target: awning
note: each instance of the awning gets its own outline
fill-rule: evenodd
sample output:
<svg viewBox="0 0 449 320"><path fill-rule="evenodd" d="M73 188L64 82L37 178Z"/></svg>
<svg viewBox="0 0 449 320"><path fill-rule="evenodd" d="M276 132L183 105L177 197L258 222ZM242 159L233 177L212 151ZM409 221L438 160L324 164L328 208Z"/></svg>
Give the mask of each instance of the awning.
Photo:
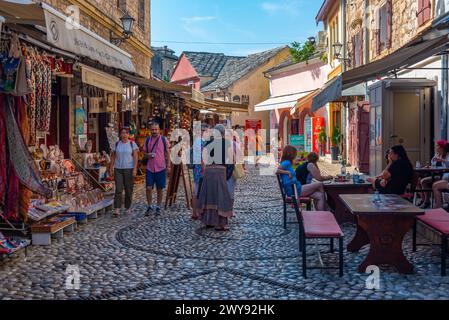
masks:
<svg viewBox="0 0 449 320"><path fill-rule="evenodd" d="M361 83L345 89L343 89L343 78L344 74L342 74L325 84L325 85L313 99L312 106L312 113L324 106L329 102L338 102L345 101L346 97L357 96L365 96L367 91L366 90L366 83Z"/></svg>
<svg viewBox="0 0 449 320"><path fill-rule="evenodd" d="M122 83L120 79L111 75L90 67L83 65L81 65L82 82L102 89L108 91L123 94L123 88Z"/></svg>
<svg viewBox="0 0 449 320"><path fill-rule="evenodd" d="M297 102L300 98L307 96L311 92L315 90L312 90L304 92L274 97L272 97L260 103L255 106L255 112L267 111L288 108L292 108Z"/></svg>
<svg viewBox="0 0 449 320"><path fill-rule="evenodd" d="M290 109L290 114L293 115L298 111L302 109L309 108L311 108L312 103L313 99L319 91L319 89L313 91L304 97L298 100L294 107Z"/></svg>
<svg viewBox="0 0 449 320"><path fill-rule="evenodd" d="M345 72L338 77L328 82L320 92L314 99L312 106L312 112L324 106L329 102L336 101L341 101L341 96L366 95L366 90L363 86L355 87L364 82L384 76L393 71L413 65L446 49L448 42L448 38L447 31L439 31L431 28L427 33L408 45L381 59L351 70Z"/></svg>
<svg viewBox="0 0 449 320"><path fill-rule="evenodd" d="M0 1L0 15L6 19L6 23L37 25L44 27L46 26L45 21L45 17L44 12L41 5L32 1L23 0L19 2Z"/></svg>
<svg viewBox="0 0 449 320"><path fill-rule="evenodd" d="M194 99L191 94L187 94L181 93L180 96L186 100L186 104L190 107L199 110L204 110L216 113L226 113L230 114L234 112L248 112L248 105L239 104L223 101L205 98L204 102L199 102Z"/></svg>
<svg viewBox="0 0 449 320"><path fill-rule="evenodd" d="M6 18L6 23L10 23L41 26L46 28L47 42L56 48L62 49L84 57L87 57L106 66L134 73L136 70L133 64L131 55L84 27L78 24L69 24L70 19L66 16L52 7L44 3L33 3L27 0L16 2L4 0L0 2L0 14Z"/></svg>
<svg viewBox="0 0 449 320"><path fill-rule="evenodd" d="M174 93L184 92L188 92L188 93L192 92L192 88L189 86L184 86L157 80L149 79L131 75L120 71L119 76L124 80L140 86L158 90L163 91Z"/></svg>

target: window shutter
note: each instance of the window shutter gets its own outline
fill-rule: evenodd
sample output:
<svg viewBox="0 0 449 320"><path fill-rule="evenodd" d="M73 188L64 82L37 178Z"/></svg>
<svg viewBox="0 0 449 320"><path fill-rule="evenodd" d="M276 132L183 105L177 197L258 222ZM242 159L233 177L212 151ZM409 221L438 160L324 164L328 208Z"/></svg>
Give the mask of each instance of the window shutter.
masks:
<svg viewBox="0 0 449 320"><path fill-rule="evenodd" d="M363 37L363 28L362 28L359 33L359 40L358 42L359 46L358 50L359 56L359 66L363 65L364 63L364 54L363 42L364 44Z"/></svg>
<svg viewBox="0 0 449 320"><path fill-rule="evenodd" d="M423 12L424 4L424 0L417 0L418 2L418 10L417 12L418 26L421 26L423 23Z"/></svg>
<svg viewBox="0 0 449 320"><path fill-rule="evenodd" d="M423 24L431 19L431 0L422 0L423 2L423 20Z"/></svg>
<svg viewBox="0 0 449 320"><path fill-rule="evenodd" d="M386 46L387 48L391 48L392 44L392 1L390 0L388 0L386 4L387 8L386 30Z"/></svg>
<svg viewBox="0 0 449 320"><path fill-rule="evenodd" d="M352 49L351 47L352 52L351 57L352 65L353 67L357 67L357 51L356 53L357 47L357 35L353 36L352 37Z"/></svg>
<svg viewBox="0 0 449 320"><path fill-rule="evenodd" d="M380 39L380 27L381 29L380 22L380 12L379 8L376 8L375 15L376 26L375 33L376 41L375 39L376 47L376 55L379 55L381 50Z"/></svg>

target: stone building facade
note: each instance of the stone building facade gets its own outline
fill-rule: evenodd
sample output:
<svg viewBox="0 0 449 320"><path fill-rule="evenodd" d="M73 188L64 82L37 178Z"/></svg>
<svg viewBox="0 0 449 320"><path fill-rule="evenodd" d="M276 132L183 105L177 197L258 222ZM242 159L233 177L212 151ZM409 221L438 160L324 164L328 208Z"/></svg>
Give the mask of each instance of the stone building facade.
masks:
<svg viewBox="0 0 449 320"><path fill-rule="evenodd" d="M112 37L120 37L123 31L120 19L126 11L130 15L135 19L133 31L133 36L120 45L120 48L127 52L131 55L138 74L146 78L150 78L151 74L151 61L153 54L150 46L151 38L150 23L151 0L45 0L45 2L67 15L71 14L67 10L69 6L77 6L80 11L80 23L84 26L105 39L110 41L112 31Z"/></svg>
<svg viewBox="0 0 449 320"><path fill-rule="evenodd" d="M350 69L384 57L392 53L402 47L415 38L424 30L430 26L434 17L435 0L354 0L346 3L346 33L348 56L351 60ZM379 48L379 38L381 37L386 41L385 45L382 42Z"/></svg>

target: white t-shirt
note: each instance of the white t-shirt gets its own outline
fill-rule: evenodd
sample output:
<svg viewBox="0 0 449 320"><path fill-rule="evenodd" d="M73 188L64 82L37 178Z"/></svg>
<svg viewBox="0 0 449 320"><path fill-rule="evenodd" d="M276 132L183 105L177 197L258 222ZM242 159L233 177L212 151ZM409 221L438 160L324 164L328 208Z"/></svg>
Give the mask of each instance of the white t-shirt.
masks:
<svg viewBox="0 0 449 320"><path fill-rule="evenodd" d="M119 143L113 145L112 151L114 151L116 156L115 161L115 169L134 169L134 163L133 152L137 150L139 150L139 148L136 143L132 141L128 141L128 143L124 143L121 141L117 142Z"/></svg>

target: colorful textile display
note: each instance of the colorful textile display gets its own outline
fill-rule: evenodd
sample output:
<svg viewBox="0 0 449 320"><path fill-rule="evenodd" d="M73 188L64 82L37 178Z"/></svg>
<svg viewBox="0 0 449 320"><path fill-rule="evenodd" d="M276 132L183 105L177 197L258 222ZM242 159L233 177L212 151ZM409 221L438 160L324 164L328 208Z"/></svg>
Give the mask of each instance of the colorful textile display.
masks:
<svg viewBox="0 0 449 320"><path fill-rule="evenodd" d="M18 178L22 184L32 191L40 195L50 198L52 195L52 191L44 186L40 178L39 172L23 140L20 130L14 117L13 108L14 99L10 96L2 96L2 102L4 102L4 106L0 108L0 113L5 112L7 140L10 158Z"/></svg>
<svg viewBox="0 0 449 320"><path fill-rule="evenodd" d="M20 219L24 222L28 222L28 213L30 206L32 195L32 191L31 191L21 184L20 183L19 192L19 215Z"/></svg>
<svg viewBox="0 0 449 320"><path fill-rule="evenodd" d="M19 217L18 218L19 208L19 181L16 175L15 171L11 162L9 159L8 170L8 182L6 196L6 201L4 209L6 218L10 221L18 221Z"/></svg>
<svg viewBox="0 0 449 320"><path fill-rule="evenodd" d="M0 112L0 206L3 206L5 203L5 198L7 183L7 164L6 141L6 124L4 114L3 112Z"/></svg>

